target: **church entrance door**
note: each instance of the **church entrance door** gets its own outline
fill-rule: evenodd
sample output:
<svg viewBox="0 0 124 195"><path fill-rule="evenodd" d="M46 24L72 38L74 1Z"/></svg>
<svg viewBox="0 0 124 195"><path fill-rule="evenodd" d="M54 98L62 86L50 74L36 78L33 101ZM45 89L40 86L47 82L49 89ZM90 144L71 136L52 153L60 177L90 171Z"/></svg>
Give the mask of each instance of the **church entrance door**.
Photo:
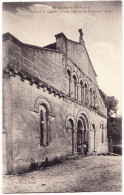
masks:
<svg viewBox="0 0 124 195"><path fill-rule="evenodd" d="M84 142L85 143L87 147L87 152L88 150L88 121L85 115L83 114L82 113L78 119L77 126L77 151L79 154L80 150L80 146L83 146Z"/></svg>
<svg viewBox="0 0 124 195"><path fill-rule="evenodd" d="M68 122L68 127L66 131L66 151L68 156L69 156L73 155L74 151L74 127L73 122L70 118Z"/></svg>

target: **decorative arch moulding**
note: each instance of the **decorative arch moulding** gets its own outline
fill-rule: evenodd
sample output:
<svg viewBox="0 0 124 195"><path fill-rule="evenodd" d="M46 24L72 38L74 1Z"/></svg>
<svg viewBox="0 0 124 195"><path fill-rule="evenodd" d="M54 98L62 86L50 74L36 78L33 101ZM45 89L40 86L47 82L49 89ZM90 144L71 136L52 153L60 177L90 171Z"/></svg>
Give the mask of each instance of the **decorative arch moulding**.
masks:
<svg viewBox="0 0 124 195"><path fill-rule="evenodd" d="M34 107L33 107L29 109L31 110L30 111L37 113L39 113L39 109ZM52 112L50 112L45 115L47 116L50 117L48 116L55 117L56 117L56 114Z"/></svg>
<svg viewBox="0 0 124 195"><path fill-rule="evenodd" d="M76 72L72 70L72 68L67 65L66 71L65 75L67 76L65 77L70 79L70 83L73 83L74 82L73 77L75 76L76 77L76 81L79 86L80 86L80 82L82 81L83 87L83 89L86 83L88 91L90 91L90 88L92 88L92 92L96 93L94 92L96 92L96 88L99 89L97 85L87 76L85 74L85 78L86 76L88 78L88 82L87 80L83 78L83 76L78 76L78 72L77 74ZM70 73L70 77L69 75Z"/></svg>
<svg viewBox="0 0 124 195"><path fill-rule="evenodd" d="M53 93L55 97L56 96L57 96L58 94L59 98L68 99L74 103L78 104L79 106L80 104L78 101L79 100L76 100L72 98L71 98L67 95L55 88L49 85L43 81L42 81L39 79L30 75L27 73L21 70L20 70L14 66L12 65L9 66L3 69L3 77L5 73L6 74L9 74L7 75L15 77L16 75L20 76L22 82L23 81L24 83L24 80L28 80L30 85L36 84L36 85L38 89L41 88L46 88L47 91L48 89L49 94ZM95 111L97 114L105 118L107 118L107 116L99 111ZM89 106L84 104L81 104L81 105L89 109ZM37 112L36 110L35 112Z"/></svg>
<svg viewBox="0 0 124 195"><path fill-rule="evenodd" d="M85 75L85 77L89 80L98 88L98 87L95 82L91 81L93 80L87 76L81 69L81 68L76 65L70 58L66 56L67 60L71 61L72 64L84 75ZM70 67L68 64L67 67ZM71 67L71 69L72 69L72 68ZM96 76L97 76L97 75L96 74Z"/></svg>

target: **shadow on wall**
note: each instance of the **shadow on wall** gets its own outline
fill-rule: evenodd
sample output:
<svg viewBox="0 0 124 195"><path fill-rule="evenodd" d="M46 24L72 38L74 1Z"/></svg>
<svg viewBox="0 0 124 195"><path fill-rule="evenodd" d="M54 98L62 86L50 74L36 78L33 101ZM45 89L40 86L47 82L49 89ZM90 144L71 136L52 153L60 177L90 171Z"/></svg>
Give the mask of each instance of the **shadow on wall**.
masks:
<svg viewBox="0 0 124 195"><path fill-rule="evenodd" d="M23 168L20 168L22 169L18 172L19 176L20 174L24 174L30 172L38 170L44 170L48 167L63 163L66 159L66 158L62 156L60 157L56 157L52 160L49 161L48 157L45 158L45 161L40 163L36 162L35 161L32 157L30 160L30 164L28 168L27 169Z"/></svg>

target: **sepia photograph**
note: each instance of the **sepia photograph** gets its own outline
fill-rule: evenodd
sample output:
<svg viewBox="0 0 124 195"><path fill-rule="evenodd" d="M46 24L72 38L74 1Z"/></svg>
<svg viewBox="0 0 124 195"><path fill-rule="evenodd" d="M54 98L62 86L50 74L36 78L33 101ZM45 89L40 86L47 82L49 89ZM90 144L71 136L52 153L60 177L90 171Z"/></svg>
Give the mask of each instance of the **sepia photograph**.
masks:
<svg viewBox="0 0 124 195"><path fill-rule="evenodd" d="M122 192L122 45L123 41L122 36L122 1L30 1L4 2L3 0L2 5L2 113L2 192L7 194L40 193L111 192Z"/></svg>

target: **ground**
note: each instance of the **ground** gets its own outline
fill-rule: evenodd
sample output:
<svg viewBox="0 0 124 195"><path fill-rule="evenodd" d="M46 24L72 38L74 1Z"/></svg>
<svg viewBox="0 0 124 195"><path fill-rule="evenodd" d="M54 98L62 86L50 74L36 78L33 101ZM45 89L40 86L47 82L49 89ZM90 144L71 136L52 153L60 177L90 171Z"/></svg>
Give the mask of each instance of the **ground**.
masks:
<svg viewBox="0 0 124 195"><path fill-rule="evenodd" d="M35 171L27 173L20 175L7 175L3 177L3 193L16 193L33 192L31 193L38 192L101 192L107 192L106 191L110 192L114 192L121 191L122 186L122 171L121 173L122 160L121 156L94 156L90 157L72 160L68 160L60 164L49 167L44 170Z"/></svg>

